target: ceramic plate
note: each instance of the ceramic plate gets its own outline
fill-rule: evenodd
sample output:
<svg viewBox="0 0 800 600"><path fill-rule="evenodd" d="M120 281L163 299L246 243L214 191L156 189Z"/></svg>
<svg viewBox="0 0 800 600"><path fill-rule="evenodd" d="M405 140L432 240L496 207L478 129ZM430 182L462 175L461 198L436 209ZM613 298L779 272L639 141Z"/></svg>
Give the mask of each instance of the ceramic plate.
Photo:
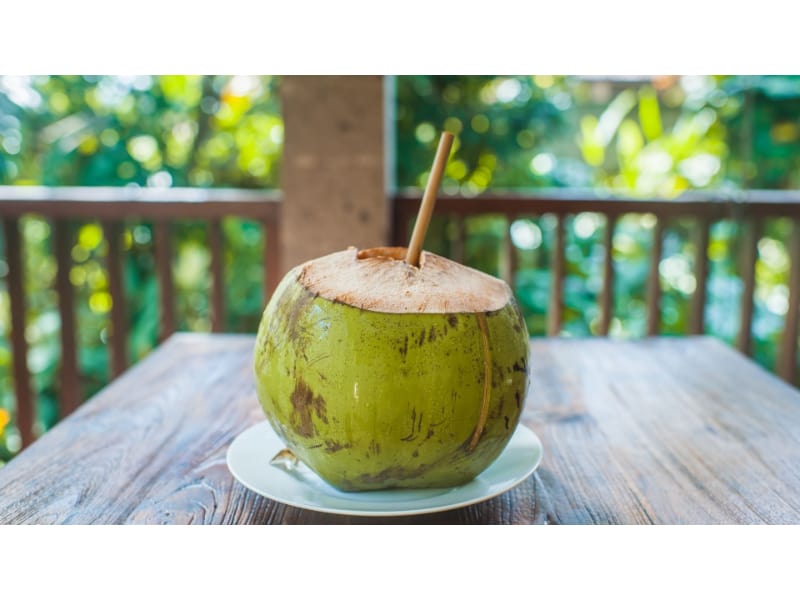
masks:
<svg viewBox="0 0 800 600"><path fill-rule="evenodd" d="M268 422L264 421L240 433L229 447L227 454L227 465L233 476L247 488L270 499L295 507L329 513L364 516L395 516L421 514L449 510L484 501L507 491L527 478L540 464L543 452L541 442L532 431L520 424L502 454L478 477L465 485L452 488L407 490L401 489L349 493L340 491L326 483L302 463L296 469L289 471L269 464L270 459L285 447Z"/></svg>

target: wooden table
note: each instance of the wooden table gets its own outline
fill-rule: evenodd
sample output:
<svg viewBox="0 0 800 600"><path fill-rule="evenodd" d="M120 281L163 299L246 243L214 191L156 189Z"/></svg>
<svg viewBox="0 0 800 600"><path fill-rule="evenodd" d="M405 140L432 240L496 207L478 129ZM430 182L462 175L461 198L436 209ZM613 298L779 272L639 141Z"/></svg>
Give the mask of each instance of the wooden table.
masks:
<svg viewBox="0 0 800 600"><path fill-rule="evenodd" d="M542 439L545 453L541 467L522 484L497 498L462 509L416 517L380 519L347 517L297 509L268 500L244 488L230 475L225 462L226 450L237 433L264 419L255 396L251 362L253 336L177 334L0 470L0 523L632 523L800 523L800 393L711 337L655 338L639 341L536 339L531 341L531 386L522 420Z"/></svg>

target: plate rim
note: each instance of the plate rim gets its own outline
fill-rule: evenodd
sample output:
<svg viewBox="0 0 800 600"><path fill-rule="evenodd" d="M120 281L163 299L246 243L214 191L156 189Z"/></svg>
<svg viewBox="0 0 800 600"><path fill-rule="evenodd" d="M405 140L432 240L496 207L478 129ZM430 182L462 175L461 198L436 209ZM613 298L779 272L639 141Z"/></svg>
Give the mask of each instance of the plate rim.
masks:
<svg viewBox="0 0 800 600"><path fill-rule="evenodd" d="M257 489L246 481L236 470L231 461L232 450L241 437L258 429L266 428L273 435L277 436L268 421L265 420L251 425L238 433L226 449L226 465L233 478L250 491L275 502L296 508L322 513L364 517L399 517L438 513L465 507L490 500L514 488L529 478L540 467L544 454L544 448L540 439L532 429L520 422L506 446L496 459L474 479L463 485L450 488L448 493L470 485L483 475L507 452L513 438L522 429L526 430L535 445L537 452L536 460L527 467L524 474L513 478L510 484L502 486L497 490L487 495L465 499L458 502L420 508L412 508L405 510L362 510L322 506L317 504L313 505L289 501ZM368 492L349 492L361 495ZM297 481L301 485L307 485L301 481ZM404 488L397 491L409 491ZM389 493L393 490L381 490Z"/></svg>

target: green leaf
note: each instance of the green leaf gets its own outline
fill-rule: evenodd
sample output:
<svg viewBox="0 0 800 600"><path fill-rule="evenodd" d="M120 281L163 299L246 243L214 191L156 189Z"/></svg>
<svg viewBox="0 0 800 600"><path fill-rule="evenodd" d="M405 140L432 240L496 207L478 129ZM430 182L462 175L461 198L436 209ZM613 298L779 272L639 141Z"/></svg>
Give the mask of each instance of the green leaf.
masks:
<svg viewBox="0 0 800 600"><path fill-rule="evenodd" d="M645 86L639 92L639 120L645 137L649 140L653 140L661 137L663 130L660 109L657 95L654 89L649 86Z"/></svg>

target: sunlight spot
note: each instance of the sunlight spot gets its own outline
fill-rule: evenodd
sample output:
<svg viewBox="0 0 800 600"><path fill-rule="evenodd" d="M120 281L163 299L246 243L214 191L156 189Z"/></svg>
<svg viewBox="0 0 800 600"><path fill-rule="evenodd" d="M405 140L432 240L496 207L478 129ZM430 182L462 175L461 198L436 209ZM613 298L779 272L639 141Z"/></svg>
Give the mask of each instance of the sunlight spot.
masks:
<svg viewBox="0 0 800 600"><path fill-rule="evenodd" d="M461 185L458 189L463 196L468 197L475 197L482 191L480 187L473 182L472 180L468 180Z"/></svg>
<svg viewBox="0 0 800 600"><path fill-rule="evenodd" d="M482 102L487 105L492 104L496 101L494 86L491 84L486 84L480 89L479 96Z"/></svg>
<svg viewBox="0 0 800 600"><path fill-rule="evenodd" d="M98 138L92 135L90 135L83 138L78 145L78 149L79 153L86 155L90 155L95 153L99 146Z"/></svg>
<svg viewBox="0 0 800 600"><path fill-rule="evenodd" d="M512 223L510 230L510 234L513 244L518 248L525 250L532 250L540 247L542 242L542 234L541 230L536 223L528 219L518 219Z"/></svg>
<svg viewBox="0 0 800 600"><path fill-rule="evenodd" d="M57 114L62 114L67 112L70 107L69 97L64 92L54 92L49 99L49 105L52 111Z"/></svg>
<svg viewBox="0 0 800 600"><path fill-rule="evenodd" d="M562 111L566 110L572 106L572 98L568 93L564 92L560 92L551 97L551 102L558 110Z"/></svg>
<svg viewBox="0 0 800 600"><path fill-rule="evenodd" d="M50 225L48 222L39 218L27 218L23 224L23 230L26 241L34 244L43 242L49 238L51 230Z"/></svg>
<svg viewBox="0 0 800 600"><path fill-rule="evenodd" d="M781 316L787 313L789 305L789 293L788 288L784 285L776 285L770 292L766 300L767 309L774 314Z"/></svg>
<svg viewBox="0 0 800 600"><path fill-rule="evenodd" d="M194 133L193 128L193 124L187 121L176 123L172 128L171 133L176 142L183 144L188 144L191 140Z"/></svg>
<svg viewBox="0 0 800 600"><path fill-rule="evenodd" d="M18 433L14 432L10 432L6 434L6 446L9 451L13 454L17 452L21 449L22 442L21 437Z"/></svg>
<svg viewBox="0 0 800 600"><path fill-rule="evenodd" d="M2 146L3 150L10 155L14 155L18 154L21 148L21 143L19 139L15 137L10 136L3 138Z"/></svg>
<svg viewBox="0 0 800 600"><path fill-rule="evenodd" d="M788 269L789 265L789 258L785 246L773 238L762 238L758 243L758 250L759 258L769 267L774 271L783 271Z"/></svg>
<svg viewBox="0 0 800 600"><path fill-rule="evenodd" d="M679 173L691 181L693 185L700 187L707 185L715 174L720 170L721 164L720 159L716 156L704 153L692 157L684 160L679 163L678 168Z"/></svg>
<svg viewBox="0 0 800 600"><path fill-rule="evenodd" d="M495 95L498 101L507 103L515 100L522 90L522 87L519 81L515 79L507 79L498 84L495 91Z"/></svg>
<svg viewBox="0 0 800 600"><path fill-rule="evenodd" d="M640 222L641 226L645 229L650 229L654 228L657 222L657 218L653 213L648 213L640 216Z"/></svg>
<svg viewBox="0 0 800 600"><path fill-rule="evenodd" d="M138 245L147 245L151 241L152 237L151 232L149 228L143 225L137 225L133 230L133 241Z"/></svg>
<svg viewBox="0 0 800 600"><path fill-rule="evenodd" d="M103 232L100 226L93 224L88 224L81 227L78 236L78 243L89 252L94 249L99 245L103 238Z"/></svg>
<svg viewBox="0 0 800 600"><path fill-rule="evenodd" d="M42 373L48 366L52 358L47 349L41 346L35 346L29 350L27 357L27 363L30 371L34 374ZM39 341L37 337L37 339L35 343Z"/></svg>
<svg viewBox="0 0 800 600"><path fill-rule="evenodd" d="M90 271L87 280L90 288L94 290L105 288L107 285L108 281L104 271L99 268ZM109 300L111 297L109 294Z"/></svg>
<svg viewBox="0 0 800 600"><path fill-rule="evenodd" d="M283 125L277 124L270 128L269 136L270 140L275 144L281 144L284 139L284 130Z"/></svg>
<svg viewBox="0 0 800 600"><path fill-rule="evenodd" d="M531 161L530 168L535 174L544 175L551 172L555 166L555 157L549 153L539 153Z"/></svg>
<svg viewBox="0 0 800 600"><path fill-rule="evenodd" d="M89 257L89 251L83 245L77 245L72 248L71 255L73 259L77 262L85 262Z"/></svg>
<svg viewBox="0 0 800 600"><path fill-rule="evenodd" d="M684 273L678 277L676 286L683 294L687 295L691 294L695 291L696 287L696 279L693 273Z"/></svg>
<svg viewBox="0 0 800 600"><path fill-rule="evenodd" d="M600 219L598 215L593 213L580 213L574 218L573 225L574 229L577 236L583 239L590 238L598 228Z"/></svg>
<svg viewBox="0 0 800 600"><path fill-rule="evenodd" d="M136 160L140 162L145 162L154 156L158 149L157 141L151 135L142 135L134 137L128 142L127 147L129 154Z"/></svg>
<svg viewBox="0 0 800 600"><path fill-rule="evenodd" d="M486 116L482 114L478 114L472 118L470 123L473 130L477 133L486 133L489 129L490 124L489 120Z"/></svg>
<svg viewBox="0 0 800 600"><path fill-rule="evenodd" d="M109 312L111 310L113 303L111 295L106 292L93 292L89 299L89 306L91 311L95 313L102 314Z"/></svg>
<svg viewBox="0 0 800 600"><path fill-rule="evenodd" d="M33 77L29 76L0 76L0 91L13 103L23 108L37 108L41 103L42 99L40 95L33 87Z"/></svg>
<svg viewBox="0 0 800 600"><path fill-rule="evenodd" d="M113 147L119 140L119 134L113 129L109 128L102 131L100 135L100 140L103 145L107 147Z"/></svg>
<svg viewBox="0 0 800 600"><path fill-rule="evenodd" d="M159 171L154 173L147 178L147 186L150 187L166 188L171 186L172 182L172 176L168 172L164 171Z"/></svg>
<svg viewBox="0 0 800 600"><path fill-rule="evenodd" d="M79 286L83 285L86 279L86 271L84 267L80 266L73 266L70 271L70 276L69 274L70 282L75 286Z"/></svg>
<svg viewBox="0 0 800 600"><path fill-rule="evenodd" d="M265 175L267 172L267 164L265 160L261 157L257 157L248 162L247 170L252 176L259 177Z"/></svg>
<svg viewBox="0 0 800 600"><path fill-rule="evenodd" d="M459 119L454 117L450 117L444 121L444 129L452 134L457 135L462 131L463 127L462 123Z"/></svg>
<svg viewBox="0 0 800 600"><path fill-rule="evenodd" d="M447 165L445 170L446 175L456 180L461 180L467 173L467 166L463 161L459 160L451 160Z"/></svg>
<svg viewBox="0 0 800 600"><path fill-rule="evenodd" d="M416 139L420 142L424 144L430 143L434 140L435 134L435 129L433 125L427 122L417 125L415 132Z"/></svg>
<svg viewBox="0 0 800 600"><path fill-rule="evenodd" d="M485 167L479 166L473 173L470 177L470 180L474 182L476 185L482 189L484 189L488 186L491 181L492 175L492 171Z"/></svg>
<svg viewBox="0 0 800 600"><path fill-rule="evenodd" d="M249 76L235 75L228 84L226 91L235 96L243 96L250 95L259 89L259 81L257 77Z"/></svg>
<svg viewBox="0 0 800 600"><path fill-rule="evenodd" d="M656 173L660 174L668 172L672 167L673 163L673 159L667 152L661 151L652 151L650 152L643 152L638 159L638 165L643 172Z"/></svg>
<svg viewBox="0 0 800 600"><path fill-rule="evenodd" d="M220 109L220 105L219 101L212 97L207 96L201 99L200 106L202 111L207 114L213 115Z"/></svg>

